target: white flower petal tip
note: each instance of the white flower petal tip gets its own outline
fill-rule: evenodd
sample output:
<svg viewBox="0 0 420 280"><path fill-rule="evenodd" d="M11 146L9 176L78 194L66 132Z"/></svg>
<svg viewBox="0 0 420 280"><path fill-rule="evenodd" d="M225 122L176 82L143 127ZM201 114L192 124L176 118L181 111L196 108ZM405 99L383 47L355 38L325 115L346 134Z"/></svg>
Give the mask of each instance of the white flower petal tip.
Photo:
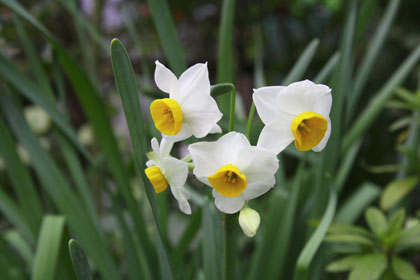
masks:
<svg viewBox="0 0 420 280"><path fill-rule="evenodd" d="M165 191L169 184L172 194L178 202L180 210L186 214L191 214L191 208L188 202L190 195L188 191L183 188L185 184L188 176L188 163L172 157L170 155L172 147L172 143L162 139L161 143L159 144L155 137L151 141L153 152L149 152L147 156L151 159L146 164L147 168L145 169L145 173L156 193L159 193Z"/></svg>
<svg viewBox="0 0 420 280"><path fill-rule="evenodd" d="M322 84L316 84L308 80L293 83L285 87L266 87L255 89L253 97L257 112L265 125L260 135L257 146L267 149L277 154L284 150L293 141L298 151L307 151L312 150L318 152L322 150L327 144L331 131L331 123L329 119L329 115L332 104L331 88Z"/></svg>
<svg viewBox="0 0 420 280"><path fill-rule="evenodd" d="M153 101L150 106L151 115L156 127L164 136L169 141L175 142L183 140L193 135L198 138L204 137L210 133L216 133L220 131L216 123L222 119L222 114L219 109L215 100L210 94L210 84L207 63L198 63L189 68L177 79L173 73L158 61L156 60L155 81L159 89L165 92L169 93L169 98L158 99Z"/></svg>
<svg viewBox="0 0 420 280"><path fill-rule="evenodd" d="M222 212L231 214L240 211L247 200L255 198L265 193L273 187L275 183L275 173L278 168L278 160L275 154L262 148L251 146L248 140L243 134L235 132L231 132L212 142L203 142L192 144L188 147L192 160L195 166L193 172L196 177L202 182L213 188L213 195L215 199L215 205Z"/></svg>
<svg viewBox="0 0 420 280"><path fill-rule="evenodd" d="M239 223L241 228L245 235L251 238L255 236L258 230L260 223L260 216L258 212L253 209L248 207L244 207L240 212L239 217Z"/></svg>

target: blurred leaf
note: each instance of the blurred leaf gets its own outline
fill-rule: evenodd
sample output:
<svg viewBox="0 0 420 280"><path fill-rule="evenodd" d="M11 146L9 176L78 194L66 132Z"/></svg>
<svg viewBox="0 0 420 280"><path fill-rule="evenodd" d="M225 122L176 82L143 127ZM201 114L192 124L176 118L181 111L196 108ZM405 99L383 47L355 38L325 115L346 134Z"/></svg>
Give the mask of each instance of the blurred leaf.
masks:
<svg viewBox="0 0 420 280"><path fill-rule="evenodd" d="M391 235L398 232L402 229L403 223L404 225L406 215L405 214L405 210L406 209L402 208L393 213L389 219L388 225L387 234Z"/></svg>
<svg viewBox="0 0 420 280"><path fill-rule="evenodd" d="M344 224L332 224L328 230L328 234L334 235L341 234L358 235L367 238L373 238L373 237L372 233L371 233L365 229L359 226L350 225Z"/></svg>
<svg viewBox="0 0 420 280"><path fill-rule="evenodd" d="M351 234L329 234L325 239L326 242L339 243L348 243L353 244L366 245L371 247L375 246L374 245L373 241L365 237L359 235Z"/></svg>
<svg viewBox="0 0 420 280"><path fill-rule="evenodd" d="M402 280L420 280L420 276L417 272L414 266L410 263L402 259L397 257L393 257L392 260L392 268L397 277Z"/></svg>
<svg viewBox="0 0 420 280"><path fill-rule="evenodd" d="M74 270L76 274L78 280L90 280L92 279L90 270L87 257L86 256L81 246L76 240L72 239L69 242L69 249L72 262Z"/></svg>
<svg viewBox="0 0 420 280"><path fill-rule="evenodd" d="M233 83L235 74L234 65L233 39L234 37L233 31L235 11L235 0L223 0L219 28L218 41L217 74L217 83ZM225 95L218 98L218 105L220 109L224 116L229 116L230 104L230 95Z"/></svg>
<svg viewBox="0 0 420 280"><path fill-rule="evenodd" d="M172 279L173 277L167 254L163 245L162 239L163 233L160 228L158 214L153 192L154 191L148 180L145 177L142 167L145 166L146 158L145 154L146 148L146 141L144 131L144 123L141 117L141 110L136 83L130 60L124 47L118 39L113 39L111 45L111 57L114 74L117 86L122 102L124 111L129 129L138 169L145 186L148 199L153 211L154 221L158 231L157 242L157 247L162 277L166 279Z"/></svg>
<svg viewBox="0 0 420 280"><path fill-rule="evenodd" d="M330 58L314 79L314 83L326 83L328 78L333 72L335 70L340 58L340 54L339 52L335 52Z"/></svg>
<svg viewBox="0 0 420 280"><path fill-rule="evenodd" d="M357 119L353 124L346 134L342 142L341 152L345 152L351 145L351 144L361 137L372 124L379 114L388 100L392 95L394 89L402 83L406 77L407 77L418 61L420 57L420 45L418 45L388 80L366 107L359 115Z"/></svg>
<svg viewBox="0 0 420 280"><path fill-rule="evenodd" d="M385 255L375 253L373 254L366 255L360 259L354 267L349 276L348 280L375 280L379 279L387 267L387 260Z"/></svg>
<svg viewBox="0 0 420 280"><path fill-rule="evenodd" d="M303 76L307 69L314 56L319 44L319 39L313 39L304 50L300 55L298 60L295 63L293 67L290 71L286 77L282 82L282 84L286 86L292 83L297 81Z"/></svg>
<svg viewBox="0 0 420 280"><path fill-rule="evenodd" d="M13 188L17 195L19 202L22 212L27 220L30 232L30 236L26 235L21 232L26 238L32 238L27 240L32 244L33 244L37 235L42 218L43 211L41 201L29 171L22 162L17 152L17 146L14 139L12 137L9 130L1 118L0 123L0 154L5 162L9 177L14 187Z"/></svg>
<svg viewBox="0 0 420 280"><path fill-rule="evenodd" d="M151 13L153 21L156 27L159 38L164 51L169 62L171 68L174 73L179 76L187 67L185 54L182 46L177 35L176 30L168 4L166 0L148 0L147 3Z"/></svg>
<svg viewBox="0 0 420 280"><path fill-rule="evenodd" d="M216 224L214 216L216 215L214 207L212 203L206 200L203 206L202 225L203 223L203 236L202 241L203 259L204 271L205 279L222 279L222 265L223 255L221 251L217 249L221 248L217 242L222 241L217 239L218 232L222 228Z"/></svg>
<svg viewBox="0 0 420 280"><path fill-rule="evenodd" d="M3 238L8 242L26 263L29 270L31 269L33 265L34 255L32 247L22 236L17 230L13 229L12 230L8 230L2 233Z"/></svg>
<svg viewBox="0 0 420 280"><path fill-rule="evenodd" d="M308 242L305 245L298 258L296 263L294 279L300 279L304 276L308 275L309 268L311 264L313 258L318 249L322 242L329 228L334 216L337 202L337 198L335 190L331 187L329 201L322 219L320 224L312 235Z"/></svg>
<svg viewBox="0 0 420 280"><path fill-rule="evenodd" d="M218 97L218 96L226 94L236 90L234 85L230 83L222 83L218 84L211 86L211 89L210 94L214 97Z"/></svg>
<svg viewBox="0 0 420 280"><path fill-rule="evenodd" d="M379 209L371 207L366 210L365 215L365 219L371 231L375 233L377 236L381 238L382 236L386 231L388 227L388 223L386 217Z"/></svg>
<svg viewBox="0 0 420 280"><path fill-rule="evenodd" d="M413 176L398 180L392 181L387 185L382 193L380 200L380 207L385 210L389 209L399 202L409 193L415 188L420 180L418 176Z"/></svg>
<svg viewBox="0 0 420 280"><path fill-rule="evenodd" d="M395 95L399 97L404 100L404 101L408 103L416 104L418 103L418 99L416 97L415 93L411 92L406 89L402 88L397 88L395 91Z"/></svg>
<svg viewBox="0 0 420 280"><path fill-rule="evenodd" d="M34 262L31 280L54 280L60 274L57 270L59 259L60 250L63 240L63 236L65 228L65 218L62 216L56 216L48 215L44 217L41 227Z"/></svg>
<svg viewBox="0 0 420 280"><path fill-rule="evenodd" d="M345 257L344 257L338 260L331 262L325 269L329 272L342 272L350 270L354 268L354 267L360 260L364 255L353 255Z"/></svg>
<svg viewBox="0 0 420 280"><path fill-rule="evenodd" d="M418 224L404 230L399 237L399 238L394 247L396 252L401 252L405 250L420 246L420 224Z"/></svg>
<svg viewBox="0 0 420 280"><path fill-rule="evenodd" d="M381 188L376 185L372 183L368 182L363 184L359 187L356 190L345 202L341 204L341 206L337 212L335 219L335 223L351 224L357 221L357 220L364 211L366 207L378 198L381 192Z"/></svg>

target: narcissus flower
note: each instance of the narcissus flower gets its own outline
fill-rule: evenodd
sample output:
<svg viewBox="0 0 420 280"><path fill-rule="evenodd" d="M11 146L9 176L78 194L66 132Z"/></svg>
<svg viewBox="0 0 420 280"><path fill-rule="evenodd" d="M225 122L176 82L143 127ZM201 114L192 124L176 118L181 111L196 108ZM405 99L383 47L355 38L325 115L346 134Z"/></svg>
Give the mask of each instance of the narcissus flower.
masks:
<svg viewBox="0 0 420 280"><path fill-rule="evenodd" d="M153 152L148 154L150 160L146 163L147 167L145 170L146 175L157 193L164 191L169 184L172 193L178 202L180 210L186 214L191 214L191 208L188 201L190 194L184 187L188 174L188 164L169 155L172 149L173 143L162 139L160 147L156 138L152 138L151 143Z"/></svg>
<svg viewBox="0 0 420 280"><path fill-rule="evenodd" d="M260 224L260 216L258 212L253 209L246 206L240 211L240 212L238 220L241 228L246 236L251 237L255 236Z"/></svg>
<svg viewBox="0 0 420 280"><path fill-rule="evenodd" d="M189 145L189 150L195 167L193 171L196 177L202 182L213 188L213 194L216 206L219 210L225 213L235 213L242 209L245 201L255 198L265 193L274 186L275 182L274 174L278 168L278 161L274 153L258 147L251 146L248 140L243 134L235 132L230 132L214 142L201 142Z"/></svg>
<svg viewBox="0 0 420 280"><path fill-rule="evenodd" d="M156 61L155 78L156 84L160 90L169 94L169 98L157 99L152 102L150 108L151 114L157 129L170 141L181 141L193 135L198 138L204 137L210 133L220 133L221 129L216 123L222 118L222 114L218 108L216 101L210 95L210 85L207 64L198 63L188 69L177 79L173 73L158 61Z"/></svg>
<svg viewBox="0 0 420 280"><path fill-rule="evenodd" d="M307 151L312 150L318 152L324 149L327 143L331 133L331 123L329 115L331 109L332 101L331 89L327 85L316 84L308 80L293 83L286 87L280 86L276 86L264 87L254 90L253 99L258 113L265 126L260 135L257 146L265 148L277 154L286 148L293 140L298 151Z"/></svg>

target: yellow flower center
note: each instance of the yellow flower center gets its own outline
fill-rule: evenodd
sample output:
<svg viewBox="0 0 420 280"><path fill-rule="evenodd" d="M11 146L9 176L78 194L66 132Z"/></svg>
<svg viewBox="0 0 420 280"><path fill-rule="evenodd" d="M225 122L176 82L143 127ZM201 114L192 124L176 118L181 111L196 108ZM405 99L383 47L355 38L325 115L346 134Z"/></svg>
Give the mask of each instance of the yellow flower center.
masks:
<svg viewBox="0 0 420 280"><path fill-rule="evenodd" d="M150 108L151 114L156 127L161 133L172 136L178 134L182 127L182 123L183 117L182 110L180 106L177 101L169 98L159 99L155 100L151 103Z"/></svg>
<svg viewBox="0 0 420 280"><path fill-rule="evenodd" d="M156 193L159 193L163 191L167 188L168 184L167 180L166 180L161 171L159 167L155 166L152 166L145 169L145 173L147 177L153 186L154 188Z"/></svg>
<svg viewBox="0 0 420 280"><path fill-rule="evenodd" d="M218 193L224 196L229 197L235 197L240 195L245 189L247 184L247 180L245 175L241 173L239 169L235 166L231 164L227 164L219 169L216 173L208 177L209 182Z"/></svg>
<svg viewBox="0 0 420 280"><path fill-rule="evenodd" d="M295 145L297 150L302 151L308 151L317 145L318 145L325 135L328 127L328 121L321 115L317 113L311 112L306 112L298 115L293 121L291 127L292 132L295 138Z"/></svg>

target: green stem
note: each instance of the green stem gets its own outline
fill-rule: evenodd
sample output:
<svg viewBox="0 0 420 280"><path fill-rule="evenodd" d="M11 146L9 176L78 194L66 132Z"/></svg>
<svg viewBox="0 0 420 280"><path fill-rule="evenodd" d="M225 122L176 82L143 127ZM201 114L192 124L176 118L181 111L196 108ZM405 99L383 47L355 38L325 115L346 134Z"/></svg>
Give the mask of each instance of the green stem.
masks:
<svg viewBox="0 0 420 280"><path fill-rule="evenodd" d="M235 247L234 232L236 218L238 214L224 214L224 279L226 280L235 279L234 256Z"/></svg>
<svg viewBox="0 0 420 280"><path fill-rule="evenodd" d="M237 89L233 88L231 93L230 106L230 113L229 128L229 132L234 130L235 112L236 93L236 90Z"/></svg>
<svg viewBox="0 0 420 280"><path fill-rule="evenodd" d="M256 107L255 106L254 102L252 102L252 103L249 114L247 122L246 130L245 134L248 139L250 138L250 134L254 117Z"/></svg>

